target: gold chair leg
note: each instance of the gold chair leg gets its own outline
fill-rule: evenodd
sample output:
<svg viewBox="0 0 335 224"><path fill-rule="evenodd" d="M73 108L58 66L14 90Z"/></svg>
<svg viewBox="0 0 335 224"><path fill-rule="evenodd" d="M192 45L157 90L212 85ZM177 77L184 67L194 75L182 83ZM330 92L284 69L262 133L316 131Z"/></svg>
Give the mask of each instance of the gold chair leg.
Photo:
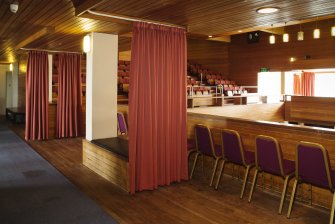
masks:
<svg viewBox="0 0 335 224"><path fill-rule="evenodd" d="M217 190L222 176L225 164L225 160L223 160L222 163L221 169L220 169L218 178L215 186L215 190Z"/></svg>
<svg viewBox="0 0 335 224"><path fill-rule="evenodd" d="M334 215L335 203L335 193L333 193L333 198L331 211L330 222L328 223L333 224L334 219Z"/></svg>
<svg viewBox="0 0 335 224"><path fill-rule="evenodd" d="M264 177L265 173L263 171L262 176L262 180L263 190L265 190L265 175Z"/></svg>
<svg viewBox="0 0 335 224"><path fill-rule="evenodd" d="M296 178L295 180L292 191L291 196L289 207L287 214L287 218L290 218L292 208L294 201L295 196L298 182Z"/></svg>
<svg viewBox="0 0 335 224"><path fill-rule="evenodd" d="M244 198L243 197L246 185L248 176L250 170L250 166L247 166L246 169L244 179L242 188L240 196L240 199Z"/></svg>
<svg viewBox="0 0 335 224"><path fill-rule="evenodd" d="M312 184L310 184L309 187L309 204L312 205L313 203L313 193Z"/></svg>
<svg viewBox="0 0 335 224"><path fill-rule="evenodd" d="M210 186L214 185L213 184L213 183L215 176L218 164L218 163L220 159L221 158L216 158L215 163L213 169L212 178L211 176Z"/></svg>
<svg viewBox="0 0 335 224"><path fill-rule="evenodd" d="M205 176L204 167L204 157L205 157L202 153L201 157L202 155L202 172L203 176Z"/></svg>
<svg viewBox="0 0 335 224"><path fill-rule="evenodd" d="M195 156L195 158L193 164L192 171L191 169L190 179L192 179L193 175L196 165L199 155L198 151Z"/></svg>
<svg viewBox="0 0 335 224"><path fill-rule="evenodd" d="M257 181L258 173L259 172L257 168L256 167L255 173L254 175L252 184L251 189L249 195L248 201L250 204L251 200L254 190L255 186Z"/></svg>
<svg viewBox="0 0 335 224"><path fill-rule="evenodd" d="M278 212L280 215L282 212L282 210L285 199L287 189L289 178L289 176L286 176L284 183L284 184L283 188L280 202L280 206Z"/></svg>

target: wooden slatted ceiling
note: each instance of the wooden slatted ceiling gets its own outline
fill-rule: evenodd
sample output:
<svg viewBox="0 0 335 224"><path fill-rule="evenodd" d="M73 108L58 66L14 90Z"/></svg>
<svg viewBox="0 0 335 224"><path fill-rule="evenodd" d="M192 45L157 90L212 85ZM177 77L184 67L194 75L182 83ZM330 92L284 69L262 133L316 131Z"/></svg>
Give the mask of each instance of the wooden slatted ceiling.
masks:
<svg viewBox="0 0 335 224"><path fill-rule="evenodd" d="M194 33L208 35L221 35L252 27L257 27L268 26L272 24L280 23L312 17L330 14L335 12L335 2L327 0L314 1L314 0L279 1L259 0L247 0L225 1L213 0L173 1L163 1L147 0L143 1L133 0L127 1L117 0L107 1L95 8L96 10L132 16L182 25L187 25L189 28L189 32ZM257 8L270 5L282 8L278 13L267 15L255 13Z"/></svg>
<svg viewBox="0 0 335 224"><path fill-rule="evenodd" d="M53 27L55 31L31 42L24 47L57 50L81 51L81 39L87 32L100 32L120 34L128 34L131 30L131 25L104 18L89 19L75 16L75 8L73 3L82 10L90 8L108 13L114 13L187 26L192 37L203 38L209 35L217 36L234 34L239 30L256 30L263 27L268 27L272 24L277 24L307 18L312 18L317 16L330 15L334 16L335 10L335 1L331 0L278 0L274 1L266 0L194 0L190 1L170 0L85 0L19 0L19 11L15 14L10 12L9 5L13 0L0 1L0 62L14 61L17 51L14 47L30 38L46 27ZM263 15L255 13L257 8L271 5L282 8L279 12L271 15ZM120 49L129 50L129 39L121 41Z"/></svg>

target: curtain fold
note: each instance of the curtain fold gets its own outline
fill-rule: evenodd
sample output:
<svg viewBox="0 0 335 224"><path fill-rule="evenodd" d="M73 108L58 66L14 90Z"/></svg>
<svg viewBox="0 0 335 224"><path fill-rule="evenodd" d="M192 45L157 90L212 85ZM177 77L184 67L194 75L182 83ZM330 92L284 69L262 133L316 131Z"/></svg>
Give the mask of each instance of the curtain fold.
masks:
<svg viewBox="0 0 335 224"><path fill-rule="evenodd" d="M302 73L301 82L302 95L307 96L314 96L315 77L315 73L311 72L304 72Z"/></svg>
<svg viewBox="0 0 335 224"><path fill-rule="evenodd" d="M27 70L26 75L26 121L25 140L41 140L48 139L48 93L49 89L48 80L48 56L47 52L31 51L28 54Z"/></svg>
<svg viewBox="0 0 335 224"><path fill-rule="evenodd" d="M81 135L82 125L82 107L81 74L81 55L79 54L63 53L58 55L59 59L58 66L59 75L58 76L58 97L57 106L56 137L59 138L72 137L76 137Z"/></svg>
<svg viewBox="0 0 335 224"><path fill-rule="evenodd" d="M301 79L300 75L296 74L294 74L293 87L293 91L294 95L300 95L302 94L301 87Z"/></svg>
<svg viewBox="0 0 335 224"><path fill-rule="evenodd" d="M130 182L131 193L148 189L150 190L155 189L160 185L167 185L175 181L179 182L184 179L188 179L187 158L186 113L186 53L186 33L183 29L167 27L152 24L140 23L134 23L133 29L130 77L129 102L129 148Z"/></svg>

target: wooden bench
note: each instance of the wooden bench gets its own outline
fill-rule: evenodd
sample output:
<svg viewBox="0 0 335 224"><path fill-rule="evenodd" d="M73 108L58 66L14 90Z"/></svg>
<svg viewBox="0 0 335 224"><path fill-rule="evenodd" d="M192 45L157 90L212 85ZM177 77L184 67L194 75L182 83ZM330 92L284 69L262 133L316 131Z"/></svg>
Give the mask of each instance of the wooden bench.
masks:
<svg viewBox="0 0 335 224"><path fill-rule="evenodd" d="M118 186L122 189L128 192L130 191L129 186L129 173L128 144L128 140L116 137L117 138L113 138L101 139L90 141L83 139L83 164L101 176Z"/></svg>
<svg viewBox="0 0 335 224"><path fill-rule="evenodd" d="M25 108L19 107L15 107L13 108L6 108L6 119L10 120L14 123L24 123L25 121Z"/></svg>

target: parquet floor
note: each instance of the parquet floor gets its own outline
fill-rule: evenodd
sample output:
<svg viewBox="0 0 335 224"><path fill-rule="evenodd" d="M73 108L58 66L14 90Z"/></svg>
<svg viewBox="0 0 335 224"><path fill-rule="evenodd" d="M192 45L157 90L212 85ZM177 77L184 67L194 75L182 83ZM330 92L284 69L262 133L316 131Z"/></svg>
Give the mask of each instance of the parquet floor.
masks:
<svg viewBox="0 0 335 224"><path fill-rule="evenodd" d="M29 141L30 146L46 159L80 189L92 198L112 216L121 223L171 223L175 224L182 223L285 223L289 224L298 223L328 223L330 214L328 210L312 208L295 203L291 217L291 219L287 219L286 215L288 204L287 199L283 211L283 215L278 215L277 211L279 204L279 194L275 196L256 190L251 204L247 202L247 195L251 186L248 186L246 194L242 200L238 199L241 187L240 181L225 177L221 183L219 190L216 191L212 188L208 186L209 178L209 173L202 174L201 169L198 169L193 180L184 182L180 184L174 184L168 187L160 187L158 190L141 192L134 195L130 195L124 192L82 165L82 142L80 138L73 139L52 140L44 141ZM23 126L12 126L11 128L19 135L23 137Z"/></svg>

